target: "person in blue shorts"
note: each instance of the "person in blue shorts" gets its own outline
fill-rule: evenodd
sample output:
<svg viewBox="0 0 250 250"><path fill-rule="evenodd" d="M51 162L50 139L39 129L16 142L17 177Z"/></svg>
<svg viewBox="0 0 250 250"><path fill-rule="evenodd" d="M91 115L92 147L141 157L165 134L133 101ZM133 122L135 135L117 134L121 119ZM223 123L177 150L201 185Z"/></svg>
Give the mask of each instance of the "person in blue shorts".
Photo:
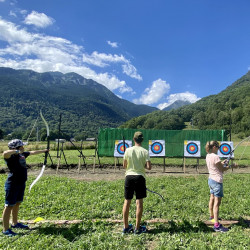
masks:
<svg viewBox="0 0 250 250"><path fill-rule="evenodd" d="M25 189L25 185L27 178L27 173L26 158L30 155L34 155L47 152L49 150L39 150L35 151L25 152L23 146L27 144L18 139L14 139L8 143L9 150L4 151L3 154L4 159L8 167L10 172L7 179L5 183L5 193L6 191L5 200L5 207L3 213L3 234L9 236L14 236L17 234L11 230L9 224L10 216L12 216L12 223L11 228L29 229L28 226L18 222L18 217L19 207L23 200Z"/></svg>
<svg viewBox="0 0 250 250"><path fill-rule="evenodd" d="M125 199L123 207L123 218L124 226L123 233L129 233L134 231L135 234L139 234L145 232L147 228L140 225L143 212L143 199L147 197L146 190L145 169L151 170L151 164L148 150L144 149L141 145L143 138L143 134L139 131L135 133L133 139L135 144L136 145L130 148L127 148L124 155L123 166L126 170L125 179L125 191L124 193ZM136 220L135 231L131 224L128 224L129 211L132 198L133 200L134 192L136 196Z"/></svg>

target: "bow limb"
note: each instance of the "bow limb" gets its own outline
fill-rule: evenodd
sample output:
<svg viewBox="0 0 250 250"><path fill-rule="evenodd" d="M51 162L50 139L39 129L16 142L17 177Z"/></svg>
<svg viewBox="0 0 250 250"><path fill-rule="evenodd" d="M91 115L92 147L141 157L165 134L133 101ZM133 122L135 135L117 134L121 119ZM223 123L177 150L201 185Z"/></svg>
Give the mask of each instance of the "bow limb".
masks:
<svg viewBox="0 0 250 250"><path fill-rule="evenodd" d="M247 137L238 143L230 153L227 159L226 160L225 166L226 166L230 163L229 162L232 158L232 156L234 152L237 148L239 146L244 142L248 140L250 140L250 136ZM239 158L239 162L240 161L245 151L246 147L245 148L242 154L241 153L241 157Z"/></svg>
<svg viewBox="0 0 250 250"><path fill-rule="evenodd" d="M50 148L49 133L50 135L49 131L49 127L48 124L43 115L41 111L40 110L40 115L42 119L45 124L47 133L47 151L45 152L45 156L43 165L41 170L38 176L37 177L32 183L29 188L29 192L30 192L32 188L38 181L42 176L43 174L47 163L48 151Z"/></svg>
<svg viewBox="0 0 250 250"><path fill-rule="evenodd" d="M163 201L165 201L164 197L160 194L147 188L146 189L146 190L159 196L160 196Z"/></svg>

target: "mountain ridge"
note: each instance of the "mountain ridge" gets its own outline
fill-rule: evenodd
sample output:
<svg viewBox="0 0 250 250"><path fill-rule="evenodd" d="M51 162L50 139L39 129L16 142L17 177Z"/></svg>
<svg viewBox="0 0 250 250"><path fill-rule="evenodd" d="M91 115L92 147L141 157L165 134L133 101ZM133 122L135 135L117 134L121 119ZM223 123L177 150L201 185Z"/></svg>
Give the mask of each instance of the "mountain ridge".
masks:
<svg viewBox="0 0 250 250"><path fill-rule="evenodd" d="M105 126L108 127L116 127L125 121L137 116L157 110L158 109L144 105L137 105L118 97L104 86L90 79L87 79L75 73L69 73L65 74L58 72L50 72L40 73L30 70L18 70L0 67L0 96L2 101L0 105L0 114L2 118L0 122L0 129L18 136L22 134L20 130L24 131L30 126L30 122L35 119L40 109L47 113L47 116L51 123L52 130L56 131L56 124L58 119L54 118L60 113L64 113L64 131L71 136L82 134L84 132L88 136L95 136L99 127Z"/></svg>

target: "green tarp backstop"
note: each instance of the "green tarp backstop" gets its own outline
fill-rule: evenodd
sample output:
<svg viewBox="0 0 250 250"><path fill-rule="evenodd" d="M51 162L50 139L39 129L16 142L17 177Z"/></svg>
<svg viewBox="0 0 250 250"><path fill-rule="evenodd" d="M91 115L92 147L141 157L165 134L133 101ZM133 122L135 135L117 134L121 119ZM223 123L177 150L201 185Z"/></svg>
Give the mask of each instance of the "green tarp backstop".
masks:
<svg viewBox="0 0 250 250"><path fill-rule="evenodd" d="M98 153L100 157L105 156L112 157L114 156L115 142L117 140L123 140L123 135L126 140L133 140L133 136L136 131L141 131L144 136L144 140L142 144L143 147L148 150L149 146L149 140L165 140L165 157L184 157L184 141L188 140L191 141L200 141L201 149L201 157L205 157L206 153L205 148L207 141L215 140L220 141L227 141L227 137L224 130L157 130L135 129L127 129L109 128L99 129L98 140Z"/></svg>

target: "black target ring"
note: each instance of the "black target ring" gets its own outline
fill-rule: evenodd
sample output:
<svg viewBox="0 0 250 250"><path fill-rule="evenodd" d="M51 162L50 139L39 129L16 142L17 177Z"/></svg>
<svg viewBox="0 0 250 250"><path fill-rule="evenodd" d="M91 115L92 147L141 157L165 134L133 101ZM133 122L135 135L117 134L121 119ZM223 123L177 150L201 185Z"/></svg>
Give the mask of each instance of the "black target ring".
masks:
<svg viewBox="0 0 250 250"><path fill-rule="evenodd" d="M222 143L224 144L221 144L219 149L221 154L224 155L229 155L231 153L232 149L230 145L226 143Z"/></svg>
<svg viewBox="0 0 250 250"><path fill-rule="evenodd" d="M163 150L163 145L159 142L154 142L151 146L151 151L155 154L160 154Z"/></svg>
<svg viewBox="0 0 250 250"><path fill-rule="evenodd" d="M197 144L192 142L193 143L188 143L186 147L186 151L190 154L193 155L197 153L199 149L198 145Z"/></svg>
<svg viewBox="0 0 250 250"><path fill-rule="evenodd" d="M124 154L124 143L122 142L118 144L117 147L117 152L122 155ZM125 144L125 148L126 150L129 146L126 142Z"/></svg>

